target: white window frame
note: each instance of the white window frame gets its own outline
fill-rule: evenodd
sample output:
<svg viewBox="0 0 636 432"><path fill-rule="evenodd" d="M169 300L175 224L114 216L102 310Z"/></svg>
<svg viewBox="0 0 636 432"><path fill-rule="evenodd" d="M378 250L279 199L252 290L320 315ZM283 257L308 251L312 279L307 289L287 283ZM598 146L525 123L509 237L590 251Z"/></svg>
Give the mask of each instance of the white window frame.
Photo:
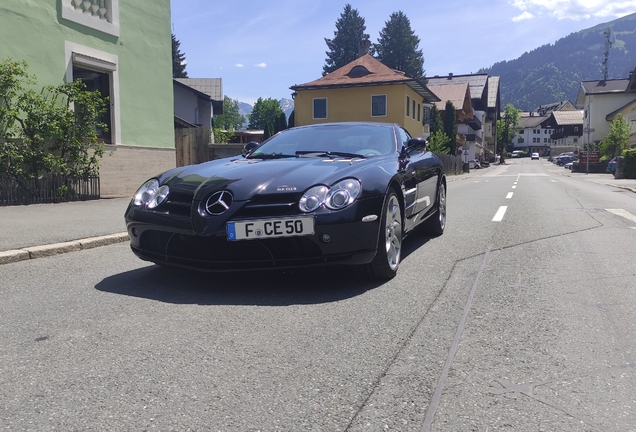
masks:
<svg viewBox="0 0 636 432"><path fill-rule="evenodd" d="M313 98L312 101L312 118L315 120L320 120L327 119L328 117L328 102L326 97L321 97L323 98ZM315 106L315 104L317 100L324 100L325 102L325 117L316 117Z"/></svg>
<svg viewBox="0 0 636 432"><path fill-rule="evenodd" d="M107 73L109 76L111 93L110 98L111 122L110 131L112 144L121 144L120 96L119 95L118 56L71 42L65 40L65 56L66 72L65 76L66 82L72 82L73 78L73 65L75 64L83 68L88 68L100 72Z"/></svg>
<svg viewBox="0 0 636 432"><path fill-rule="evenodd" d="M371 117L385 117L389 114L387 114L388 110L388 99L387 94L377 94L375 95L371 95L371 107L370 114L371 112ZM373 114L373 98L375 97L384 97L384 114L376 115Z"/></svg>
<svg viewBox="0 0 636 432"><path fill-rule="evenodd" d="M78 0L59 0L62 18L111 35L118 37L120 36L119 16L118 0L104 0L108 6L108 14L107 19L101 19L88 13L84 13L80 10L76 9L72 4Z"/></svg>

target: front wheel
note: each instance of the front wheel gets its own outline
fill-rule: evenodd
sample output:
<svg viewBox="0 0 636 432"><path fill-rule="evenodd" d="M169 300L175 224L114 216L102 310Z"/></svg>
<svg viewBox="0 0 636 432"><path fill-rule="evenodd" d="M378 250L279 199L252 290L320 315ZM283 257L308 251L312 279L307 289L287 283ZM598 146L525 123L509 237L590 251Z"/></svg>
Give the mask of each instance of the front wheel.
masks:
<svg viewBox="0 0 636 432"><path fill-rule="evenodd" d="M446 218L446 184L442 181L441 181L438 188L437 197L436 210L434 214L426 221L427 225L427 230L430 234L434 236L438 236L443 234L445 228Z"/></svg>
<svg viewBox="0 0 636 432"><path fill-rule="evenodd" d="M380 222L380 229L377 252L374 260L370 263L363 267L363 272L368 276L377 279L388 279L393 278L396 274L401 260L402 238L403 234L401 209L399 200L395 191L391 190L386 198Z"/></svg>

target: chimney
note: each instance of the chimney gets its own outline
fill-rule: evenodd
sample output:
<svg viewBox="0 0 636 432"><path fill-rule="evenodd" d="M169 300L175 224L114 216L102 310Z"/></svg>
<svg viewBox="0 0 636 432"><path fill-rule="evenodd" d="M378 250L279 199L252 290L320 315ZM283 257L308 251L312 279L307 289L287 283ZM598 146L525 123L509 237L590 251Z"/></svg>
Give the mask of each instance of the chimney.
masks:
<svg viewBox="0 0 636 432"><path fill-rule="evenodd" d="M370 39L366 38L358 42L358 57L361 57L369 53L369 49L371 45Z"/></svg>

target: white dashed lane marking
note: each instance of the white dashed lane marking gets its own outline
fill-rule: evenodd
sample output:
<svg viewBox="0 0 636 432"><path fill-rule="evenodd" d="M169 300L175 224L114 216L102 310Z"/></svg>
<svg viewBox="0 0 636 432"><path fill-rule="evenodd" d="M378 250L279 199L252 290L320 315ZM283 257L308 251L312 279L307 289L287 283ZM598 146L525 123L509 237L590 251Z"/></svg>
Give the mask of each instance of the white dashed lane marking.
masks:
<svg viewBox="0 0 636 432"><path fill-rule="evenodd" d="M623 209L604 209L607 211L627 219L631 221L636 223L636 216L627 211Z"/></svg>
<svg viewBox="0 0 636 432"><path fill-rule="evenodd" d="M513 192L509 192L506 197L506 199L511 199L513 195Z"/></svg>
<svg viewBox="0 0 636 432"><path fill-rule="evenodd" d="M502 221L505 214L507 210L507 206L501 206L495 215L492 220L494 222L498 222Z"/></svg>

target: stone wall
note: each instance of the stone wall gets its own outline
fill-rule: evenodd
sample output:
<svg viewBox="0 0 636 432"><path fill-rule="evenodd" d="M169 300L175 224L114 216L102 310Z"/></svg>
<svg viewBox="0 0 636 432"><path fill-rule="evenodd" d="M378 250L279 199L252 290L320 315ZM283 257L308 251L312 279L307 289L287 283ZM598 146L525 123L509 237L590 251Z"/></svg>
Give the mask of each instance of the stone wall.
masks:
<svg viewBox="0 0 636 432"><path fill-rule="evenodd" d="M131 197L141 184L153 176L176 167L175 148L150 148L116 145L107 145L105 154L100 163L100 198Z"/></svg>

